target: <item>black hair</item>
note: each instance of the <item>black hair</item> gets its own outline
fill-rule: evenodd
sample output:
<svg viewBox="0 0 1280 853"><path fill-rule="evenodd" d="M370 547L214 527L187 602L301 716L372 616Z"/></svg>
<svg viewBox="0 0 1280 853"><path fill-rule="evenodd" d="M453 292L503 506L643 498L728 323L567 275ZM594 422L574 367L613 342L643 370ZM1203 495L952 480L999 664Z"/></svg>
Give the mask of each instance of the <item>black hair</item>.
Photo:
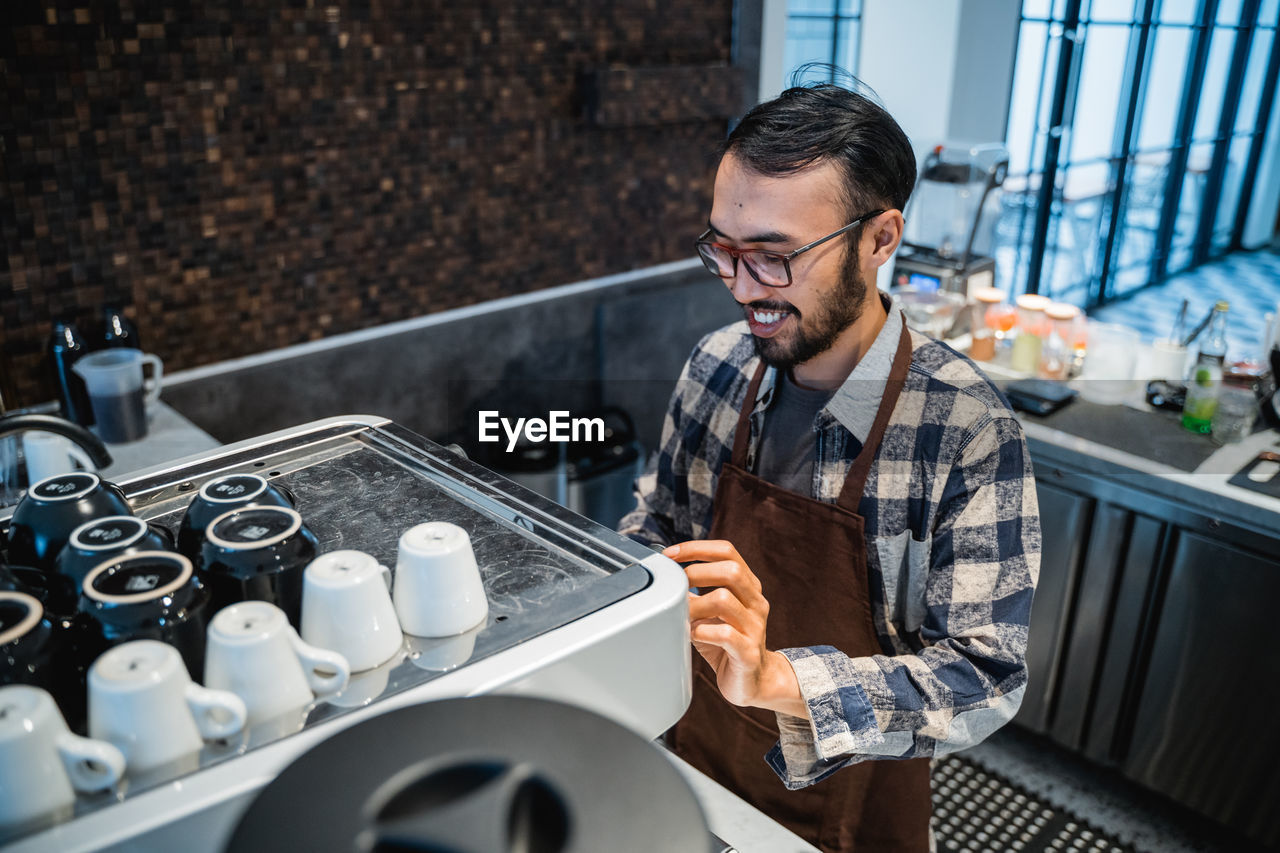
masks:
<svg viewBox="0 0 1280 853"><path fill-rule="evenodd" d="M873 91L846 73L829 66L822 66L852 85L823 82L792 86L775 98L751 109L727 138L721 154L731 153L750 169L764 176L784 176L825 161L835 163L845 175L843 194L850 221L875 209L904 209L916 181L916 161L909 140L895 120L877 101ZM812 63L795 71L793 84L818 67Z"/></svg>

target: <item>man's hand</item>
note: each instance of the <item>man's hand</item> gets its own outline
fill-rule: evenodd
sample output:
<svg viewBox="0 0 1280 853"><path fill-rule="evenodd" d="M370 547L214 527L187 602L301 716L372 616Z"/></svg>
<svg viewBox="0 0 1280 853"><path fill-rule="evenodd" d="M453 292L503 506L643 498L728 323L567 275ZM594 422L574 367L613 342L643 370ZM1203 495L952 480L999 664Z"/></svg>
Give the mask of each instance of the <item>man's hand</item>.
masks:
<svg viewBox="0 0 1280 853"><path fill-rule="evenodd" d="M715 671L719 689L726 700L735 705L758 707L807 718L808 712L791 665L785 656L766 648L766 626L769 610L760 582L731 543L723 540L693 540L671 546L663 551L665 557L688 564L686 571L690 585L705 590L701 595L689 594L691 638L695 648Z"/></svg>

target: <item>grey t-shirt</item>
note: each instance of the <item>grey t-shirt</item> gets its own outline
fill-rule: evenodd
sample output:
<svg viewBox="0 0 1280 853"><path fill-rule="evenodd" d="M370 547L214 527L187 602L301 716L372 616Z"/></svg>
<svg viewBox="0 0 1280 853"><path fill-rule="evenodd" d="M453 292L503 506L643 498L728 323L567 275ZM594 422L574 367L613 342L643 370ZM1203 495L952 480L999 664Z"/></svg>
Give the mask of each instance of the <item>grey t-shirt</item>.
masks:
<svg viewBox="0 0 1280 853"><path fill-rule="evenodd" d="M812 497L817 434L814 429L814 419L834 394L834 390L812 389L796 385L788 370L777 379L774 390L775 398L766 413L757 455L757 475L766 481L807 497Z"/></svg>

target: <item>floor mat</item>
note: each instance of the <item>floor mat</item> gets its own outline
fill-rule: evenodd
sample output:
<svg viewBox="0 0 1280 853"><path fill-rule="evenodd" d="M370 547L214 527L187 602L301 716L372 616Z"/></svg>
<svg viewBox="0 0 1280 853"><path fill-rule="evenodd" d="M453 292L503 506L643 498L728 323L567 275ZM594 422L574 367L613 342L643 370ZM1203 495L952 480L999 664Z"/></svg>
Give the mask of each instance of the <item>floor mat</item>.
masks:
<svg viewBox="0 0 1280 853"><path fill-rule="evenodd" d="M1103 832L1078 816L1054 807L1039 797L998 775L954 755L936 761L932 770L933 810L932 824L937 840L939 853L984 853L988 851L1027 853L1134 853L1134 848Z"/></svg>

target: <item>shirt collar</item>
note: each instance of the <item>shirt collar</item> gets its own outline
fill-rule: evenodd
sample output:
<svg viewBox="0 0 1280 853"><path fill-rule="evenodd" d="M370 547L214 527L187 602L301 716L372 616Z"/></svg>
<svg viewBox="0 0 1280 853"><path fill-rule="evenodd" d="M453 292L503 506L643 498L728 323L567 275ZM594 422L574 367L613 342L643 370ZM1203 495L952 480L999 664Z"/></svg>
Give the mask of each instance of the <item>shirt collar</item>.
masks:
<svg viewBox="0 0 1280 853"><path fill-rule="evenodd" d="M864 443L871 430L889 376L900 338L904 331L902 313L881 293L882 302L886 304L887 318L872 344L824 408L829 413L860 442ZM771 405L778 371L770 366L762 381L756 404Z"/></svg>

